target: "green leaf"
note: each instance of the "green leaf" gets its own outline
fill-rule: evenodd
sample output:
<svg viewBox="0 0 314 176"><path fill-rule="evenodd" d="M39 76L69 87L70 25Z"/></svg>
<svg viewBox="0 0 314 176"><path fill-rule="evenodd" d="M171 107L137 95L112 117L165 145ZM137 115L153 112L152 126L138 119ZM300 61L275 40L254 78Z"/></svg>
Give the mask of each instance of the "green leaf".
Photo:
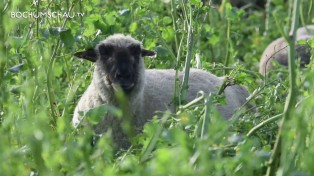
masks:
<svg viewBox="0 0 314 176"><path fill-rule="evenodd" d="M168 16L167 16L162 19L163 25L166 25L164 26L169 25L172 23L172 19Z"/></svg>
<svg viewBox="0 0 314 176"><path fill-rule="evenodd" d="M56 63L54 67L54 76L56 77L60 77L63 72L63 65L62 65L58 63Z"/></svg>
<svg viewBox="0 0 314 176"><path fill-rule="evenodd" d="M218 42L219 44L220 38L218 35L213 35L209 38L209 42L213 45L215 46Z"/></svg>
<svg viewBox="0 0 314 176"><path fill-rule="evenodd" d="M308 42L312 49L314 49L314 38L313 36L311 40L308 41L310 42Z"/></svg>
<svg viewBox="0 0 314 176"><path fill-rule="evenodd" d="M11 47L15 48L19 48L23 45L24 39L24 37L19 37L13 36L15 37L12 37L10 41Z"/></svg>
<svg viewBox="0 0 314 176"><path fill-rule="evenodd" d="M107 104L103 104L84 112L83 113L83 117L84 115L86 120L87 119L91 124L95 124L99 123L100 119L105 116L105 115L109 113L110 114L117 117L118 118L122 117L122 111L119 109L113 106Z"/></svg>
<svg viewBox="0 0 314 176"><path fill-rule="evenodd" d="M68 29L68 30L60 32L60 38L62 42L63 42L65 46L70 48L71 47L72 47L75 41L75 40L72 34L70 29Z"/></svg>
<svg viewBox="0 0 314 176"><path fill-rule="evenodd" d="M162 46L157 46L155 49L157 53L158 56L162 57L166 57L170 55L170 53L167 48L166 48Z"/></svg>
<svg viewBox="0 0 314 176"><path fill-rule="evenodd" d="M137 23L134 22L130 24L132 25L129 26L129 29L130 33L135 33L137 28Z"/></svg>
<svg viewBox="0 0 314 176"><path fill-rule="evenodd" d="M191 5L193 5L197 7L201 7L203 3L202 2L201 0L190 0Z"/></svg>
<svg viewBox="0 0 314 176"><path fill-rule="evenodd" d="M244 13L244 11L242 10L237 10L235 7L234 9L230 3L226 3L225 6L225 14L227 19L232 21L236 22L240 20Z"/></svg>
<svg viewBox="0 0 314 176"><path fill-rule="evenodd" d="M16 65L10 68L9 67L9 71L13 73L17 72L22 69L22 68L24 64L25 63L21 63L21 64Z"/></svg>
<svg viewBox="0 0 314 176"><path fill-rule="evenodd" d="M85 29L83 34L88 37L93 35L95 33L95 29L94 25L88 25Z"/></svg>
<svg viewBox="0 0 314 176"><path fill-rule="evenodd" d="M107 13L106 13L105 17L104 17L107 24L111 26L113 26L116 22L116 18L117 14L114 10L113 12Z"/></svg>
<svg viewBox="0 0 314 176"><path fill-rule="evenodd" d="M162 36L165 40L171 42L169 41L173 41L174 37L174 32L172 27L170 26L167 27L162 30Z"/></svg>
<svg viewBox="0 0 314 176"><path fill-rule="evenodd" d="M59 35L61 32L68 30L67 28L59 27L54 27L49 29L50 34L54 35L55 36Z"/></svg>
<svg viewBox="0 0 314 176"><path fill-rule="evenodd" d="M299 40L298 39L297 44L303 45L307 45L307 41L305 40Z"/></svg>

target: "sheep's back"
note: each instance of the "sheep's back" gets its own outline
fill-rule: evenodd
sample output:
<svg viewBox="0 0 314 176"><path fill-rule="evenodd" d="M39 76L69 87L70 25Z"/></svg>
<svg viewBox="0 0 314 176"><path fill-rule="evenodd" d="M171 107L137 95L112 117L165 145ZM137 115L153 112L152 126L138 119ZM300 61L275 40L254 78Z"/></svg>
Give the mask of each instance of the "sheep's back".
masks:
<svg viewBox="0 0 314 176"><path fill-rule="evenodd" d="M304 40L308 39L312 36L314 36L314 25L307 25L309 26L302 27L297 30L296 35L296 39L299 40Z"/></svg>
<svg viewBox="0 0 314 176"><path fill-rule="evenodd" d="M274 58L282 65L287 65L288 63L287 54L288 56L288 48L284 38L283 39L282 37L275 40L270 44L267 47L264 51L261 58L260 62L260 66L259 72L264 75L266 71L273 68L272 63L272 62L274 59Z"/></svg>
<svg viewBox="0 0 314 176"><path fill-rule="evenodd" d="M262 55L260 60L259 71L260 73L264 75L267 70L273 69L273 67L272 63L275 59L280 65L288 66L288 52L289 52L287 43L283 37L282 37L275 40L267 46ZM303 67L310 62L310 58L311 48L307 45L300 45L296 44L295 47L296 52L296 56L297 58L301 58L301 67ZM311 38L314 34L314 25L310 25L308 26L299 28L297 31L296 36L296 41L303 40L307 40Z"/></svg>
<svg viewBox="0 0 314 176"><path fill-rule="evenodd" d="M175 70L163 70L148 69L146 72L146 81L144 91L144 117L148 119L155 115L157 111L163 111L168 110L173 111L173 105L172 101L174 93L174 88ZM189 87L188 91L187 100L190 101L196 98L199 91L202 91L208 94L211 92L216 93L221 85L224 78L211 74L201 70L195 69L191 69L189 79ZM248 91L242 86L234 85L226 88L225 92L227 100L227 105L221 105L217 107L217 108L225 118L231 118L234 110L242 105L246 100L249 95ZM184 73L182 71L179 75L179 78L182 82Z"/></svg>

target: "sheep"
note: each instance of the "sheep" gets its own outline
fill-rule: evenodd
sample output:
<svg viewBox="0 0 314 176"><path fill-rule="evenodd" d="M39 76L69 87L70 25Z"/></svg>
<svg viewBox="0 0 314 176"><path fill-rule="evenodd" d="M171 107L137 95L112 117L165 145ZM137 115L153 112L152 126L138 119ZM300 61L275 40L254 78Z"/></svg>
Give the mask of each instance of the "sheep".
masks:
<svg viewBox="0 0 314 176"><path fill-rule="evenodd" d="M140 114L143 108L142 103L145 75L144 62L142 57L156 55L153 51L143 49L140 42L131 37L120 34L116 34L108 37L97 45L95 49L91 49L81 52L75 53L75 56L94 62L95 62L95 67L92 82L84 93L76 106L72 120L73 127L77 127L82 118L79 114L80 111L86 111L99 105L106 104L117 106L119 105L114 94L120 89L126 94L131 111L130 115L133 116ZM120 126L121 121L111 115L105 115L98 125L94 126L94 129L97 134L101 134L111 128L113 140L118 145L124 148L128 145L128 141ZM135 122L133 123L140 123L135 121L141 118L133 118Z"/></svg>
<svg viewBox="0 0 314 176"><path fill-rule="evenodd" d="M284 38L282 37L277 39L270 44L268 46L264 51L261 57L260 62L259 69L259 73L266 76L266 72L267 74L273 67L272 63L273 61L277 61L280 65L287 66L288 64L288 45ZM309 64L311 55L311 50L310 46L306 45L302 45L296 44L295 48L296 54L296 58L300 58L300 66L303 67L307 64ZM307 40L314 36L314 25L308 25L310 26L303 27L298 29L296 35L296 41L301 40Z"/></svg>
<svg viewBox="0 0 314 176"><path fill-rule="evenodd" d="M229 0L230 4L234 7L241 8L245 9L245 10L249 8L264 8L266 3L266 0L253 0L249 1L245 0ZM203 4L209 4L207 3L214 4L222 4L222 0L215 0L207 2L207 0L202 0Z"/></svg>
<svg viewBox="0 0 314 176"><path fill-rule="evenodd" d="M155 115L157 111L164 111L173 107L171 105L174 87L175 77L175 70L145 69L143 57L155 55L155 52L144 49L141 43L130 36L119 34L115 34L108 37L97 45L94 49L87 50L82 52L75 53L76 56L96 63L91 83L80 99L75 109L72 121L72 126L77 127L83 118L79 115L79 111L86 111L102 104L109 104L115 106L119 106L117 101L115 95L120 88L125 94L129 111L131 116L131 122L138 134L141 131L145 123L151 119ZM187 100L189 101L194 99L199 91L204 91L204 93L217 92L217 88L221 85L224 79L223 77L218 77L214 75L198 69L190 69L189 86ZM121 126L121 120L110 115L105 115L94 127L96 134L102 134L111 128L113 141L119 148L126 148L130 145L127 134L124 133ZM219 105L217 108L226 119L231 118L234 110L244 104L249 94L245 87L237 85L226 87L225 93L227 101L227 105ZM183 73L180 73L179 77L182 81Z"/></svg>
<svg viewBox="0 0 314 176"><path fill-rule="evenodd" d="M175 78L175 70L167 69L146 69L146 82L144 90L144 102L145 106L144 111L145 117L149 118L156 115L155 111L164 111L169 109L173 111L173 106L169 105L171 103L173 94ZM191 101L196 98L199 91L202 91L207 94L212 93L216 93L218 88L221 86L224 80L224 77L218 77L214 75L200 69L191 69L189 77L189 85L187 101ZM234 110L238 108L246 102L246 98L250 95L247 89L242 86L236 85L232 86L228 86L225 90L225 94L227 102L227 105L218 105L217 109L221 114L224 118L229 119L232 117ZM179 72L179 78L182 82L183 78L184 72Z"/></svg>

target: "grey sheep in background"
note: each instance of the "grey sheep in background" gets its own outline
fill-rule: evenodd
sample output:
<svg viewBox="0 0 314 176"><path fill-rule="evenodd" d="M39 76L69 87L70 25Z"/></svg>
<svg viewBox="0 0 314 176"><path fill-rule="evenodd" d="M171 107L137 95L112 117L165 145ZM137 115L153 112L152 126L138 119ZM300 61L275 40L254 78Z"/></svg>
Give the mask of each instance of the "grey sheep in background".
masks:
<svg viewBox="0 0 314 176"><path fill-rule="evenodd" d="M149 69L145 70L143 57L156 55L153 51L145 50L140 42L131 37L120 34L115 34L107 38L98 44L96 48L76 53L75 56L95 62L95 68L92 81L80 100L75 109L72 121L73 126L76 127L81 123L83 117L79 116L79 111L87 111L102 104L109 104L115 106L119 106L115 94L120 87L125 94L129 111L128 111L131 118L131 124L137 132L141 131L145 123L154 116L156 111L164 111L172 108L171 104L174 91L175 70L167 70ZM223 82L224 78L196 69L191 69L190 73L188 95L187 100L190 101L197 97L198 91L204 91L205 93L216 92L219 87ZM120 148L125 148L130 145L127 135L123 131L121 127L121 120L108 114L103 117L99 123L94 126L94 129L97 134L101 134L110 129L112 130L112 137L115 144ZM231 118L234 111L245 103L249 94L245 87L236 85L226 87L225 92L227 101L227 105L219 105L217 108L226 119ZM183 73L180 72L179 77L182 81Z"/></svg>
<svg viewBox="0 0 314 176"><path fill-rule="evenodd" d="M259 71L262 75L266 75L267 74L269 70L273 69L272 61L276 61L281 65L287 66L288 64L288 45L284 38L282 37L277 39L270 44L268 46L264 51L262 55L260 60ZM295 45L296 55L296 59L300 59L300 66L303 67L307 64L309 64L311 55L311 47L307 45L301 45L297 44ZM310 25L308 26L299 28L297 31L296 36L296 41L301 40L307 40L314 36L314 25Z"/></svg>
<svg viewBox="0 0 314 176"><path fill-rule="evenodd" d="M260 8L264 8L266 3L266 0L235 0L229 0L231 1L227 1L234 7L245 9L245 10L249 8L255 8L259 9ZM210 2L211 6L213 4L222 4L222 0L202 0L203 4L209 4Z"/></svg>

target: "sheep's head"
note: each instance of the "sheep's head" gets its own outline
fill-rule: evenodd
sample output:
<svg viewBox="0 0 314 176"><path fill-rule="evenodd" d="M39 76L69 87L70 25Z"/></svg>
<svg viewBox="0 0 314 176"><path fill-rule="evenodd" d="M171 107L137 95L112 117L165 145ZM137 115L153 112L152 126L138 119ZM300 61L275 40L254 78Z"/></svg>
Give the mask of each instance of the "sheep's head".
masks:
<svg viewBox="0 0 314 176"><path fill-rule="evenodd" d="M124 92L127 93L131 92L137 83L139 77L140 65L142 61L142 57L147 56L154 56L155 52L143 49L141 43L131 37L120 34L116 34L111 36L110 36L98 44L95 49L91 49L81 52L75 53L75 56L89 60L96 63L96 65L102 69L108 82L113 85L114 88L121 87Z"/></svg>

